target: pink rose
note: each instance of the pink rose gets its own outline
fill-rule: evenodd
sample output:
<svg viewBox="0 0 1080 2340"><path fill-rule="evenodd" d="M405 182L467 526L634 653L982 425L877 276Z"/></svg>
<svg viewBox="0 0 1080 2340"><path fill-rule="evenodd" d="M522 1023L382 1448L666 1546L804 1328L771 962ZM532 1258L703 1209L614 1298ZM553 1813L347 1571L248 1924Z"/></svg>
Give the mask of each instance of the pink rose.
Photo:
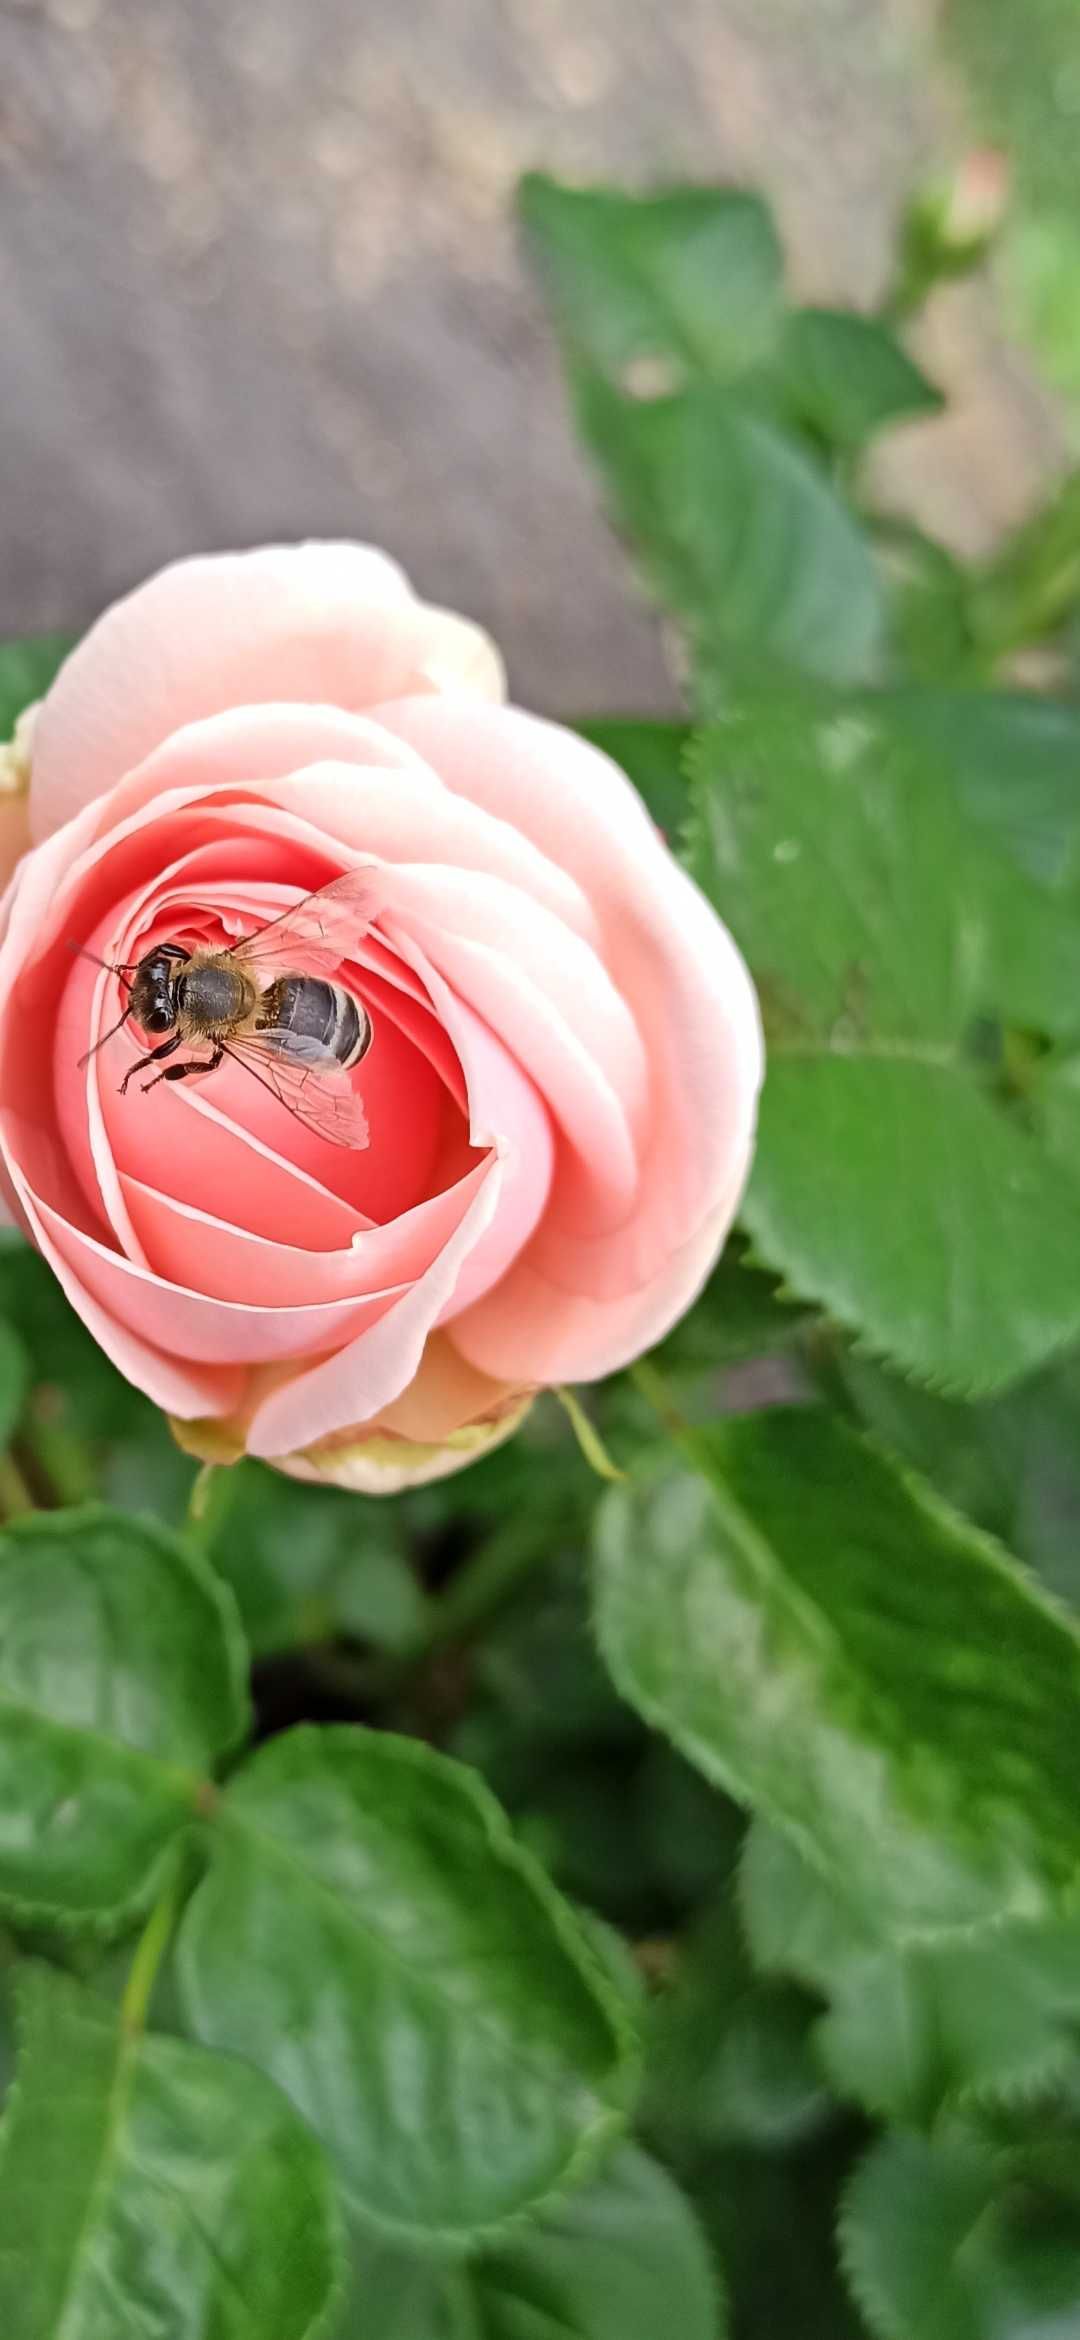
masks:
<svg viewBox="0 0 1080 2340"><path fill-rule="evenodd" d="M754 995L732 940L671 856L622 772L569 732L502 705L501 664L481 631L416 599L396 565L375 551L343 543L179 562L107 612L65 664L24 739L31 844L7 891L0 959L0 1174L14 1212L107 1355L178 1422L184 1444L216 1460L248 1452L294 1474L379 1492L450 1471L510 1434L539 1386L605 1376L656 1341L690 1303L714 1261L738 1203L750 1156L762 1051ZM363 1100L369 1143L336 1145L298 1120L237 1061L199 1080L119 1089L125 1070L155 1042L131 1022L81 1061L125 1007L121 980L69 946L129 965L165 939L221 949L346 872L366 871L373 905L336 976L371 1015L373 1045L346 1080Z"/></svg>

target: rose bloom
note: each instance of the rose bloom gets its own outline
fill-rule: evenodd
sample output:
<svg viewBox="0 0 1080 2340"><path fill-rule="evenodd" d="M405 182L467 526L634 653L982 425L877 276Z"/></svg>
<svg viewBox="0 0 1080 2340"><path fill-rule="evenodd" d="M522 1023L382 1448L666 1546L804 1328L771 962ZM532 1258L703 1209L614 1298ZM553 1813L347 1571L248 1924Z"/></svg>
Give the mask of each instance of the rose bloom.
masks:
<svg viewBox="0 0 1080 2340"><path fill-rule="evenodd" d="M359 545L316 545L178 562L109 610L74 652L6 755L0 850L25 850L6 891L0 949L0 1178L15 1219L46 1257L74 1308L120 1371L171 1415L183 1445L212 1460L254 1455L293 1475L382 1492L452 1471L508 1436L540 1387L609 1375L657 1340L690 1304L714 1262L739 1200L750 1158L762 1050L754 993L733 941L668 850L624 774L569 731L505 706L498 654L477 627L419 601L393 561ZM370 876L374 903L335 978L364 1004L373 1025L372 1047L350 1075L368 1119L367 1145L337 1146L297 1119L239 1063L142 1094L143 1072L119 1094L124 1071L155 1042L131 1021L87 1057L126 1005L119 977L90 958L131 965L162 940L223 949L349 870Z"/></svg>

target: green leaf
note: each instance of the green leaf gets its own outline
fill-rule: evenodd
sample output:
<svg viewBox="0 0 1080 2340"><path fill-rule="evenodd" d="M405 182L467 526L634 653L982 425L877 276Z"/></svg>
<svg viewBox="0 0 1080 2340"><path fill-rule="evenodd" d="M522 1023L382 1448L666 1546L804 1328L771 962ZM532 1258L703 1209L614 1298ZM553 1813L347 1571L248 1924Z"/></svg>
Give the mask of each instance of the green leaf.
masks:
<svg viewBox="0 0 1080 2340"><path fill-rule="evenodd" d="M1026 2188L1010 2188L1007 2167L974 2138L953 2138L934 2143L900 2133L880 2140L860 2164L846 2196L841 2227L842 2262L852 2291L876 2340L1064 2340L1080 2326L1080 2218L1073 2208Z"/></svg>
<svg viewBox="0 0 1080 2340"><path fill-rule="evenodd" d="M216 1570L233 1588L251 1648L257 1658L343 1633L390 1651L405 1649L422 1629L428 1608L417 1577L404 1554L398 1521L381 1507L359 1506L349 1494L297 1485L254 1463L241 1463L219 1473L212 1487L205 1545Z"/></svg>
<svg viewBox="0 0 1080 2340"><path fill-rule="evenodd" d="M981 637L996 657L1028 642L1040 640L1060 629L1080 605L1080 473L1079 469L1057 484L1049 502L1027 518L1001 547L980 580L974 609Z"/></svg>
<svg viewBox="0 0 1080 2340"><path fill-rule="evenodd" d="M699 385L679 395L642 403L623 398L597 377L578 376L577 401L580 424L607 480L613 516L635 544L657 596L687 625L704 671L725 671L733 656L766 667L774 662L837 681L864 679L879 666L883 644L883 602L868 542L814 458L779 428L724 389Z"/></svg>
<svg viewBox="0 0 1080 2340"><path fill-rule="evenodd" d="M818 2027L814 2041L832 2088L881 2117L900 2122L928 2121L947 2101L1010 2099L1050 2085L1069 2063L1080 2018L1080 1923L1076 1919L1005 1926L974 1942L867 1954L849 1962L834 1979L832 2008Z"/></svg>
<svg viewBox="0 0 1080 2340"><path fill-rule="evenodd" d="M163 1530L96 1507L19 1519L0 1534L0 1904L22 1919L116 1922L148 1899L169 1845L201 1805L207 1771L240 1739L246 1725L245 1656L230 1598L205 1565Z"/></svg>
<svg viewBox="0 0 1080 2340"><path fill-rule="evenodd" d="M885 703L889 725L935 785L946 789L1027 874L1068 898L1075 908L1080 900L1080 709L1028 692L927 689L895 692Z"/></svg>
<svg viewBox="0 0 1080 2340"><path fill-rule="evenodd" d="M1080 1608L1080 1362L1071 1355L997 1399L967 1405L918 1388L864 1356L847 1352L836 1359L840 1385L863 1422L929 1478L951 1503L1002 1538L1058 1594Z"/></svg>
<svg viewBox="0 0 1080 2340"><path fill-rule="evenodd" d="M688 2201L665 2171L638 2148L624 2144L591 2184L466 2267L446 2268L396 2252L360 2248L357 2255L354 2330L366 2340L653 2340L670 2323L683 2340L721 2340L726 2327L718 2274Z"/></svg>
<svg viewBox="0 0 1080 2340"><path fill-rule="evenodd" d="M807 307L791 312L786 320L777 364L791 418L833 448L855 451L889 423L940 412L944 400L887 329L875 320L852 312Z"/></svg>
<svg viewBox="0 0 1080 2340"><path fill-rule="evenodd" d="M66 1300L54 1275L39 1254L11 1229L0 1229L0 1315L19 1333L30 1357L35 1385L35 1432L51 1443L73 1431L80 1440L91 1440L95 1446L121 1435L153 1436L151 1426L160 1422L158 1411L113 1368Z"/></svg>
<svg viewBox="0 0 1080 2340"><path fill-rule="evenodd" d="M522 182L520 200L523 222L555 312L557 326L568 352L618 385L634 381L634 361L666 361L665 387L674 387L684 375L702 374L726 382L753 367L774 345L782 313L782 257L769 211L759 197L736 190L684 187L644 196L564 187L537 173Z"/></svg>
<svg viewBox="0 0 1080 2340"><path fill-rule="evenodd" d="M769 1058L756 1165L743 1215L759 1249L798 1293L817 1300L908 1372L963 1394L987 1394L1018 1378L1080 1333L1080 1182L1055 1163L1012 1072L1004 1038L1010 1030L1068 1037L1080 1022L1080 922L1015 866L910 746L892 700L789 699L750 697L705 735L697 753L698 825L691 864L745 949L764 1001Z"/></svg>
<svg viewBox="0 0 1080 2340"><path fill-rule="evenodd" d="M481 2259L471 2279L478 2297L477 2340L587 2340L652 2340L670 2326L684 2340L719 2340L725 2322L716 2271L686 2199L664 2169L638 2149L625 2144L607 2166L602 2176L547 2216Z"/></svg>
<svg viewBox="0 0 1080 2340"><path fill-rule="evenodd" d="M960 563L949 551L909 523L894 517L874 516L874 540L888 605L890 634L900 677L917 682L940 685L970 675L975 657L970 618L970 578ZM980 705L981 698L971 697L971 705Z"/></svg>
<svg viewBox="0 0 1080 2340"><path fill-rule="evenodd" d="M700 1298L656 1352L658 1365L666 1380L686 1381L691 1376L750 1361L790 1347L813 1322L813 1312L795 1302L775 1277L751 1262L735 1240L728 1243Z"/></svg>
<svg viewBox="0 0 1080 2340"><path fill-rule="evenodd" d="M815 1409L776 1410L725 1423L694 1438L697 1472L666 1463L640 1486L611 1491L599 1513L597 1596L600 1642L620 1692L712 1780L787 1830L861 1917L902 1939L942 1933L977 1920L1054 1915L1075 1897L1080 1860L1080 1810L1075 1791L1075 1744L1080 1721L1080 1638L1002 1551L834 1419Z"/></svg>
<svg viewBox="0 0 1080 2340"><path fill-rule="evenodd" d="M67 634L54 633L46 635L15 640L0 646L0 740L5 740L11 735L17 718L26 707L43 696L73 644L73 637Z"/></svg>
<svg viewBox="0 0 1080 2340"><path fill-rule="evenodd" d="M738 1876L738 1900L745 1941L754 1966L768 1975L794 1977L813 1990L827 1991L851 1958L879 1945L880 1937L874 1918L861 1917L825 1875L802 1855L794 1841L757 1816L747 1829Z"/></svg>
<svg viewBox="0 0 1080 2340"><path fill-rule="evenodd" d="M820 2126L829 2104L808 2043L816 2005L792 1987L753 1975L729 1896L709 1908L678 1947L674 1977L655 2002L648 2032L643 2119L648 2132L677 2163L708 2146L737 2145L772 2151L797 2142Z"/></svg>
<svg viewBox="0 0 1080 2340"><path fill-rule="evenodd" d="M319 2147L276 2089L244 2064L170 2038L130 2038L110 2008L54 1969L28 1964L17 1975L21 2040L15 2087L0 2132L0 2329L11 2340L218 2340L302 2340L322 2329L338 2273L336 2216L329 2170Z"/></svg>
<svg viewBox="0 0 1080 2340"><path fill-rule="evenodd" d="M1075 1918L998 1925L969 1940L902 1947L887 1941L845 1907L836 1892L780 1834L755 1821L749 1833L740 1876L740 1900L750 1952L767 1973L793 1975L826 1995L830 2009L814 2031L814 2048L834 2089L880 2117L911 2124L927 2121L948 2101L1010 2102L1050 2085L1069 2065L1080 2011L1080 1922Z"/></svg>
<svg viewBox="0 0 1080 2340"><path fill-rule="evenodd" d="M276 2078L331 2149L354 2209L394 2232L450 2242L476 2236L581 2178L621 2125L630 2075L626 2015L568 1907L514 1841L500 1809L472 1775L415 1741L344 1728L294 1731L264 1746L224 1793L211 1870L190 1903L180 1937L179 1968L184 2005L199 2038L259 2064Z"/></svg>
<svg viewBox="0 0 1080 2340"><path fill-rule="evenodd" d="M691 736L691 726L682 723L608 717L587 719L576 725L581 734L621 766L643 799L655 822L673 844L686 816L689 793L684 759Z"/></svg>

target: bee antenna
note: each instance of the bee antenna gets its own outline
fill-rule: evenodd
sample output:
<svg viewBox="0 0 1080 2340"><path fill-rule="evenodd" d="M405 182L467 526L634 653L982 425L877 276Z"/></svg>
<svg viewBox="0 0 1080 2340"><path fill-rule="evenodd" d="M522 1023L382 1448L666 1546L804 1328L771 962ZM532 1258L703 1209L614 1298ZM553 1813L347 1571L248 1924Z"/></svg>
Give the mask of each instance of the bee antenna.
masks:
<svg viewBox="0 0 1080 2340"><path fill-rule="evenodd" d="M137 962L113 963L106 960L87 948L68 939L67 946L73 955L82 956L104 970L114 973L125 986L130 989L130 976L134 971Z"/></svg>

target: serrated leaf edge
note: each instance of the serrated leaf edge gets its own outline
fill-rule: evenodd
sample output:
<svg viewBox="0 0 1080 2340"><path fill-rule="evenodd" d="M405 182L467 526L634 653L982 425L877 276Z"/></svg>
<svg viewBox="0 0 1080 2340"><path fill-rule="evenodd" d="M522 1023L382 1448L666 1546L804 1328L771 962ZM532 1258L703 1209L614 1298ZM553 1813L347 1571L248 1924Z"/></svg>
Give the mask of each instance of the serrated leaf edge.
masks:
<svg viewBox="0 0 1080 2340"><path fill-rule="evenodd" d="M1066 1635L1080 1658L1080 1622L1067 1605L998 1539L947 1502L934 1486L891 1450L876 1434L832 1416L839 1433L875 1454L904 1487L914 1504L936 1523L975 1542L994 1574L1009 1583L1021 1599ZM599 1524L609 1508L628 1501L637 1487L661 1465L656 1454L632 1470L628 1486L610 1489L596 1508L588 1605L593 1639L619 1696L704 1777L708 1778L679 1728L673 1726L653 1697L641 1693L608 1647L600 1616L603 1563L599 1556ZM948 1945L982 1939L999 1927L1021 1923L1021 1913L1005 1908L988 1916L915 1927L902 1933L890 1932L886 1946L899 1950ZM744 1790L721 1760L710 1784L720 1784L741 1809L759 1814L793 1844L814 1872L835 1888L837 1876L820 1860L815 1843L768 1796L749 1803ZM1056 1895L1045 1914L1080 1909L1080 1880L1073 1895ZM754 1536L758 1531L738 1505L734 1505ZM682 1457L682 1467L697 1470L691 1454ZM706 1472L696 1471L708 1485Z"/></svg>

